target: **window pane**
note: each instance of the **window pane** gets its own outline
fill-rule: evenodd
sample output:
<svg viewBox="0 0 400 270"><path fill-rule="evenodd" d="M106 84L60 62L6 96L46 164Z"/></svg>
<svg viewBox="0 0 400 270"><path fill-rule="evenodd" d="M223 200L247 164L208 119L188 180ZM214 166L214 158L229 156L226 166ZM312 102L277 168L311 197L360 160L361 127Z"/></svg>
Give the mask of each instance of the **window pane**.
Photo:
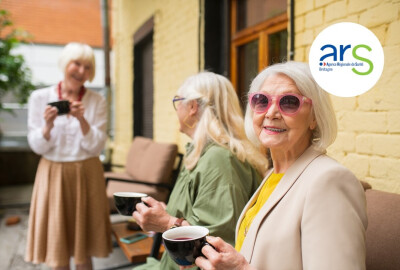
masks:
<svg viewBox="0 0 400 270"><path fill-rule="evenodd" d="M8 137L19 137L26 136L27 134L27 109L25 108L17 108L17 106L16 105L13 109L13 114L4 111L0 112L1 126L1 131L3 136Z"/></svg>
<svg viewBox="0 0 400 270"><path fill-rule="evenodd" d="M285 30L269 35L269 44L268 53L270 58L269 63L269 65L287 60L287 30Z"/></svg>
<svg viewBox="0 0 400 270"><path fill-rule="evenodd" d="M266 20L286 12L287 6L287 0L237 0L237 31L241 30L248 27L253 26Z"/></svg>
<svg viewBox="0 0 400 270"><path fill-rule="evenodd" d="M251 42L241 46L238 49L238 89L239 97L244 105L246 101L245 95L247 94L251 82L255 77L258 73L258 46L259 42L258 39Z"/></svg>

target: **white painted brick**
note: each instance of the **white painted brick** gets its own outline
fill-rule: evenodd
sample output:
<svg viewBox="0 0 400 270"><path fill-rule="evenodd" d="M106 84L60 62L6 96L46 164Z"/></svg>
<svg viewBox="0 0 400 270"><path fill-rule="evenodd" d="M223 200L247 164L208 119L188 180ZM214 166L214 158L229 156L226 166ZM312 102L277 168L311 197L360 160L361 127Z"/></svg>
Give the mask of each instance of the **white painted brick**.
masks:
<svg viewBox="0 0 400 270"><path fill-rule="evenodd" d="M296 34L300 32L304 31L305 27L305 16L303 15L299 16L298 15L295 19L294 28L295 28L295 32Z"/></svg>
<svg viewBox="0 0 400 270"><path fill-rule="evenodd" d="M344 17L347 13L347 8L346 1L344 0L340 0L342 1L336 1L331 3L325 7L325 22L330 22Z"/></svg>
<svg viewBox="0 0 400 270"><path fill-rule="evenodd" d="M335 2L335 0L316 0L315 3L316 8L322 7L327 5L333 2Z"/></svg>
<svg viewBox="0 0 400 270"><path fill-rule="evenodd" d="M398 17L398 13L399 9L398 5L395 5L391 3L383 3L371 8L370 8L360 14L360 24L361 24L367 27L373 27L378 26L382 24L389 23L397 19ZM367 2L369 1L365 1L363 2Z"/></svg>
<svg viewBox="0 0 400 270"><path fill-rule="evenodd" d="M305 25L306 29L322 25L323 23L323 9L318 9L310 12L305 15Z"/></svg>
<svg viewBox="0 0 400 270"><path fill-rule="evenodd" d="M314 9L314 1L312 0L299 0L295 2L295 16L301 15Z"/></svg>
<svg viewBox="0 0 400 270"><path fill-rule="evenodd" d="M369 172L369 160L368 156L366 156L353 153L349 154L345 157L344 158L341 163L346 167L352 171L358 179L363 179L367 177Z"/></svg>
<svg viewBox="0 0 400 270"><path fill-rule="evenodd" d="M366 177L368 178L364 179L369 183L370 183L373 189L389 192L394 193L400 194L400 185L398 179L396 180L390 180L383 178Z"/></svg>
<svg viewBox="0 0 400 270"><path fill-rule="evenodd" d="M400 111L390 111L387 113L388 123L388 131L391 133L400 133Z"/></svg>
<svg viewBox="0 0 400 270"><path fill-rule="evenodd" d="M340 97L332 95L330 95L333 106L335 111L346 111L353 110L355 109L357 104L356 102L356 98L354 97Z"/></svg>
<svg viewBox="0 0 400 270"><path fill-rule="evenodd" d="M382 3L384 1L380 0L352 0L348 1L348 12L351 13L359 13L360 11L367 10Z"/></svg>
<svg viewBox="0 0 400 270"><path fill-rule="evenodd" d="M399 179L400 171L400 161L399 159L376 157L371 157L370 160L370 176L375 178L379 178L391 180L397 180Z"/></svg>
<svg viewBox="0 0 400 270"><path fill-rule="evenodd" d="M387 134L383 135L375 134L361 134L356 137L356 150L358 153L365 154L376 155L389 157L400 158L400 135L393 135Z"/></svg>
<svg viewBox="0 0 400 270"><path fill-rule="evenodd" d="M349 131L356 131L364 133L387 133L387 116L386 112L371 112L349 111L339 113L338 122L340 126L340 130Z"/></svg>
<svg viewBox="0 0 400 270"><path fill-rule="evenodd" d="M400 21L398 20L395 21L390 23L388 28L386 41L385 45L396 45L400 44Z"/></svg>
<svg viewBox="0 0 400 270"><path fill-rule="evenodd" d="M297 34L295 38L295 47L299 47L307 45L312 43L314 39L313 31L310 29L303 32Z"/></svg>
<svg viewBox="0 0 400 270"><path fill-rule="evenodd" d="M334 144L336 147L342 151L349 152L355 152L355 142L356 134L353 132L341 131L343 132L338 132L338 134L336 140Z"/></svg>
<svg viewBox="0 0 400 270"><path fill-rule="evenodd" d="M303 47L297 47L299 48L295 48L294 57L295 61L299 61L302 62L306 61L305 54L305 48Z"/></svg>

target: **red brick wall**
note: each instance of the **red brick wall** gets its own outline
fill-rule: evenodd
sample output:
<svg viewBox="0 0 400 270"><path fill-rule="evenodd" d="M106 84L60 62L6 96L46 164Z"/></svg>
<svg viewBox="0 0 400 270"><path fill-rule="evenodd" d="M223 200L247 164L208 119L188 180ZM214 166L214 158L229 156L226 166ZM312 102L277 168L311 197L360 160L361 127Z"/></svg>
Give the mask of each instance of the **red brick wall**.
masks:
<svg viewBox="0 0 400 270"><path fill-rule="evenodd" d="M22 28L32 34L34 43L53 44L58 44L62 45L72 41L87 43L93 47L102 47L102 28L101 19L100 0L0 0L0 9L5 9L11 13L11 18L15 27Z"/></svg>

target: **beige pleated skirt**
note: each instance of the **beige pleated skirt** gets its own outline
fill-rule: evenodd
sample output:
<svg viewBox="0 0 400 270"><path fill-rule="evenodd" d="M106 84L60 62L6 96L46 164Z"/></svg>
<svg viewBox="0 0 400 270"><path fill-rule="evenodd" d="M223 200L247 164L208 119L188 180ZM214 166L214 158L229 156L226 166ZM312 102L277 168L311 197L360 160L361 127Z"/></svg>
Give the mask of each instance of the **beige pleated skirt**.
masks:
<svg viewBox="0 0 400 270"><path fill-rule="evenodd" d="M39 164L34 185L30 209L28 234L25 260L34 263L45 263L51 267L61 267L69 264L70 257L74 257L75 264L81 264L86 262L88 257L107 257L112 250L111 235L111 228L108 202L106 197L105 184L102 165L98 158L92 158L77 162L52 162L42 157Z"/></svg>

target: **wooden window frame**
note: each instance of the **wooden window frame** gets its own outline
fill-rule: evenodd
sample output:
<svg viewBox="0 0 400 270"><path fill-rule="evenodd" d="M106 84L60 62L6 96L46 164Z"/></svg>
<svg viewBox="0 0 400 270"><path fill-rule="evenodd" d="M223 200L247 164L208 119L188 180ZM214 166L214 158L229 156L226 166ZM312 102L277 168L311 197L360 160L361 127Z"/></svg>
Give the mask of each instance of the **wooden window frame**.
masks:
<svg viewBox="0 0 400 270"><path fill-rule="evenodd" d="M237 31L237 14L238 0L232 0L231 5L231 19L230 17L231 25L231 67L230 69L231 81L237 92L241 90L238 89L238 48L243 45L259 38L258 47L258 71L260 71L266 67L267 67L270 59L268 54L269 46L268 42L269 42L268 36L275 33L282 31L288 28L288 19L287 12L272 18L250 27Z"/></svg>

